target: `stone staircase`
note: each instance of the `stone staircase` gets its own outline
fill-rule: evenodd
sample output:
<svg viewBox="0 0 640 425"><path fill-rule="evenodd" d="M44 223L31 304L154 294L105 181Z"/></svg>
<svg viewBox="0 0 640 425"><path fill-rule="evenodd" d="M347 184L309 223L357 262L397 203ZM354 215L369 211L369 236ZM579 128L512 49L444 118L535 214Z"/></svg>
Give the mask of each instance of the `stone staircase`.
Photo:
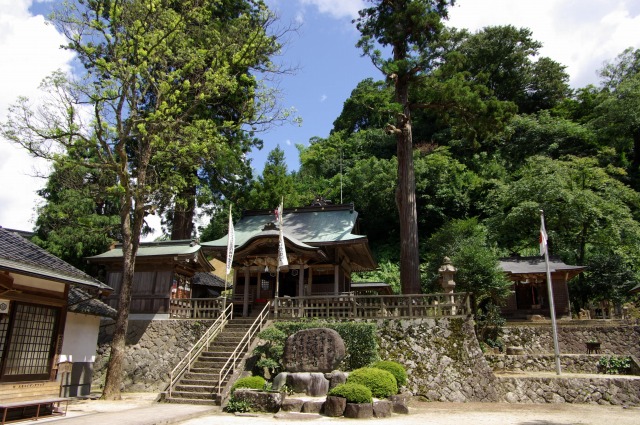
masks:
<svg viewBox="0 0 640 425"><path fill-rule="evenodd" d="M223 330L211 343L208 349L202 352L189 370L180 379L171 392L171 397L167 392L165 402L174 403L196 404L205 405L219 405L219 401L217 396L220 370L224 366L255 320L255 317L240 317L230 320ZM229 374L223 382L222 389L226 386L233 374Z"/></svg>

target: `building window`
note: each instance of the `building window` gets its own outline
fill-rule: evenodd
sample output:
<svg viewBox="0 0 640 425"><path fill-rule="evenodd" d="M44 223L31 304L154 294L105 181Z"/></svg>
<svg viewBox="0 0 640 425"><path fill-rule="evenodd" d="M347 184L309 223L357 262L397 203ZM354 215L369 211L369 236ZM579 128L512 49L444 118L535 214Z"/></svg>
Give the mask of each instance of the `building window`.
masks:
<svg viewBox="0 0 640 425"><path fill-rule="evenodd" d="M261 289L264 290L269 290L270 286L270 281L266 279L261 279Z"/></svg>
<svg viewBox="0 0 640 425"><path fill-rule="evenodd" d="M12 305L14 309L9 320L4 319L0 328L0 336L3 340L0 344L3 350L2 363L2 380L7 381L35 379L48 379L50 373L57 332L57 327L60 309L46 306L26 304L16 302Z"/></svg>

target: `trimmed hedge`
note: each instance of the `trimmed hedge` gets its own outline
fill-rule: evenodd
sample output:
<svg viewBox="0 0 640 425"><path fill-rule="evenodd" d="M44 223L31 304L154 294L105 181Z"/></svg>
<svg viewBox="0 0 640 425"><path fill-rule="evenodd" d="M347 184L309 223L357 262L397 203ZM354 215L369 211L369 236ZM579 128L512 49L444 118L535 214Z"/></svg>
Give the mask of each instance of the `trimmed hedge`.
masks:
<svg viewBox="0 0 640 425"><path fill-rule="evenodd" d="M338 385L329 391L327 395L329 396L344 397L348 403L370 403L373 401L372 394L371 390L367 387L363 385L359 384L351 383L347 383Z"/></svg>
<svg viewBox="0 0 640 425"><path fill-rule="evenodd" d="M347 353L343 363L345 370L351 370L363 367L379 360L376 329L376 325L371 323L357 322L330 322L313 320L308 322L277 322L273 325L288 337L299 330L315 328L327 328L335 330L341 336L345 343Z"/></svg>
<svg viewBox="0 0 640 425"><path fill-rule="evenodd" d="M403 387L407 382L407 374L404 366L399 363L391 361L379 361L374 363L369 367L385 370L391 373L395 377L398 387Z"/></svg>
<svg viewBox="0 0 640 425"><path fill-rule="evenodd" d="M231 389L231 395L236 390L234 389L243 388L260 390L264 389L264 387L266 382L264 378L260 376L249 376L251 377L246 377L238 379L233 385Z"/></svg>
<svg viewBox="0 0 640 425"><path fill-rule="evenodd" d="M377 398L385 398L398 393L398 386L395 377L389 372L385 370L369 367L364 367L356 370L350 373L347 379L346 383L349 384L351 383L364 385L370 389L373 396Z"/></svg>

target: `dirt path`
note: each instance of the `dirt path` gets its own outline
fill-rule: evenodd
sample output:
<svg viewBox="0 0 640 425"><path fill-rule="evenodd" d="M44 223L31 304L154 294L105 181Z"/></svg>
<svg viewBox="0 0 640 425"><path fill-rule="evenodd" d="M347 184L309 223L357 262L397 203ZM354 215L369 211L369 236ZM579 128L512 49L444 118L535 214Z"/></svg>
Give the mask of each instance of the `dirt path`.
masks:
<svg viewBox="0 0 640 425"><path fill-rule="evenodd" d="M519 404L497 403L439 403L413 402L409 415L394 415L390 418L373 420L376 425L397 424L432 425L640 425L640 408L624 408L620 406L607 406L576 404ZM236 424L266 424L312 422L343 422L352 420L341 418L329 418L321 416L308 416L308 419L293 415L290 419L277 419L270 415L258 415L254 417L244 417L221 413L211 416L205 416L180 423L180 425L209 425L213 423L217 425Z"/></svg>

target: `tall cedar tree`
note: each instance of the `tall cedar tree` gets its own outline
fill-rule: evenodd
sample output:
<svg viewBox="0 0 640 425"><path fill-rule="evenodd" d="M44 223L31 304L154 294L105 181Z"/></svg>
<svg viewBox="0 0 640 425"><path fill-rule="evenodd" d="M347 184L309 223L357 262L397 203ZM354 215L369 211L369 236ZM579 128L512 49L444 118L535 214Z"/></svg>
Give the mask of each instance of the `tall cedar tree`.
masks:
<svg viewBox="0 0 640 425"><path fill-rule="evenodd" d="M362 36L357 44L363 51L394 85L395 101L397 105L395 125L387 125L387 131L395 135L397 146L398 170L398 185L396 193L396 201L400 218L400 247L401 265L400 269L402 290L404 294L421 293L419 266L419 254L413 149L411 110L409 91L411 84L435 66L438 58L436 45L444 29L443 20L448 18L448 7L454 4L454 0L370 0L373 6L360 11L357 26ZM392 49L392 58L384 59L381 51L375 48L376 44Z"/></svg>
<svg viewBox="0 0 640 425"><path fill-rule="evenodd" d="M226 160L229 155L238 155L240 148L223 136L238 129L251 118L249 113L222 122L209 119L201 112L205 108L215 108L227 95L238 87L237 70L270 68L270 56L279 50L278 37L268 33L273 17L261 0L242 0L247 6L246 11L226 20L218 19L218 9L227 7L230 0L185 0L178 2L167 0L94 0L74 3L66 2L51 17L52 23L69 39L65 48L74 52L84 67L84 76L76 81L58 71L46 79L41 86L47 98L37 107L23 97L10 108L7 120L2 126L2 135L27 149L34 155L50 158L57 152L83 148L96 150L96 158L81 164L86 167L109 170L116 174L116 182L108 192L118 197L123 256L123 269L117 316L103 395L104 399L120 399L126 335L136 257L145 216L158 208L158 199L166 199L181 193L189 183L180 172L203 164ZM254 84L243 84L253 94L250 99L258 98ZM244 72L242 78L253 79L252 75Z"/></svg>

